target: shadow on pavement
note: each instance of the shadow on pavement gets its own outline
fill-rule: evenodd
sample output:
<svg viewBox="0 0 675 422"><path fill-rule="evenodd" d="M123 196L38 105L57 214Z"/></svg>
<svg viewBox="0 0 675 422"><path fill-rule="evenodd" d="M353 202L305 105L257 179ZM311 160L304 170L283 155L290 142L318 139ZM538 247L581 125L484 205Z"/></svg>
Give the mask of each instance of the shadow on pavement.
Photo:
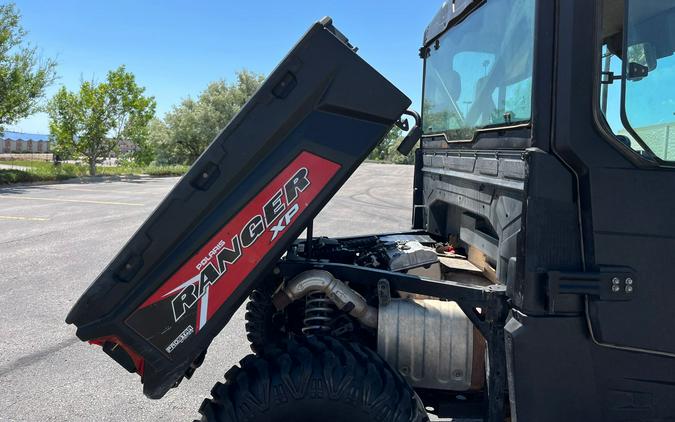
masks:
<svg viewBox="0 0 675 422"><path fill-rule="evenodd" d="M152 180L167 177L161 176L148 176L127 175L123 176L99 176L79 178L75 178L58 181L32 182L0 185L0 194L20 194L28 192L34 192L42 190L48 190L51 185L74 185L78 186L97 185L103 185L115 182L120 182L131 183L141 185L148 183ZM0 173L7 172L22 172L19 170L0 170Z"/></svg>

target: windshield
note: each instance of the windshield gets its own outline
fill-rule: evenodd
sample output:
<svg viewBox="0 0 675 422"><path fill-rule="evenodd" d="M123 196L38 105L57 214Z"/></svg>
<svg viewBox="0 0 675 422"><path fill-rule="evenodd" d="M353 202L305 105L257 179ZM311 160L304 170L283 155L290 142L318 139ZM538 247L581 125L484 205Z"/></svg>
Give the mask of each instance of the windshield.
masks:
<svg viewBox="0 0 675 422"><path fill-rule="evenodd" d="M444 134L448 141L471 140L476 129L509 126L528 122L531 116L532 65L534 30L534 0L489 0L466 18L439 38L428 50L425 65L425 77L423 107L423 127L425 135Z"/></svg>

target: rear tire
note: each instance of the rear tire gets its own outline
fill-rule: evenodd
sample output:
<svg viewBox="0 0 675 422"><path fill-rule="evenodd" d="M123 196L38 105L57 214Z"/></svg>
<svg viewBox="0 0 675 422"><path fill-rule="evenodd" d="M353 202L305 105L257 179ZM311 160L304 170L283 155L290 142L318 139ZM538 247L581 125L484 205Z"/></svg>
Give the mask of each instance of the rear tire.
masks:
<svg viewBox="0 0 675 422"><path fill-rule="evenodd" d="M252 292L249 297L249 301L246 306L245 320L246 322L245 326L247 337L250 343L251 350L255 353L262 353L265 348L278 343L284 338L282 315L274 307L271 300L271 296L276 290L280 281L275 284L276 279L267 280L254 290Z"/></svg>
<svg viewBox="0 0 675 422"><path fill-rule="evenodd" d="M239 421L256 422L260 421L273 422L345 420L350 422L383 421L409 422L428 421L427 415L421 403L410 386L373 351L355 343L344 343L330 337L317 337L311 336L284 341L275 347L266 348L262 355L249 355L225 374L226 384L217 383L211 391L213 398L204 400L200 409L202 421L211 422Z"/></svg>

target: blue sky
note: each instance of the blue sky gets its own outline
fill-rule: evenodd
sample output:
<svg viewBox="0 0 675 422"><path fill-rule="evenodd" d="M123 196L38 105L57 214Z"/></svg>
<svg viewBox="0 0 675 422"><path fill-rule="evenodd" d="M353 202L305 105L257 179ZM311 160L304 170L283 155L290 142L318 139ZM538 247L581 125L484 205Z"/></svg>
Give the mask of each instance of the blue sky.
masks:
<svg viewBox="0 0 675 422"><path fill-rule="evenodd" d="M359 54L410 97L416 110L420 108L422 62L418 56L424 29L441 5L441 0L406 1L308 0L261 1L135 1L125 0L112 2L75 0L41 1L16 0L29 41L38 46L43 56L57 58L59 79L48 91L49 98L62 84L74 91L82 79L103 80L108 70L123 64L136 75L138 83L146 87L146 92L157 99L157 115L161 117L184 97L197 95L210 81L223 78L232 81L237 70L245 68L267 75L314 21L326 15L332 16L336 27L348 36L353 45L359 47ZM23 120L6 129L36 133L48 133L48 117L42 113Z"/></svg>

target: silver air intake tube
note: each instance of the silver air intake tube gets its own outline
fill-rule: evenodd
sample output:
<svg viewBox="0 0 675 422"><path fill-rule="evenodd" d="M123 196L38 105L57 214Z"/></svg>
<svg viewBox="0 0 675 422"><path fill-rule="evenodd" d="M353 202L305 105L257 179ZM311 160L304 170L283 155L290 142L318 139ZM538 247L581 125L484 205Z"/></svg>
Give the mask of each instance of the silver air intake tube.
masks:
<svg viewBox="0 0 675 422"><path fill-rule="evenodd" d="M272 301L277 310L282 310L291 303L306 296L309 292L322 292L341 310L351 315L368 327L377 328L378 324L378 311L373 307L368 305L365 299L341 281L337 279L329 272L322 270L308 270L298 275L291 280L272 297Z"/></svg>

